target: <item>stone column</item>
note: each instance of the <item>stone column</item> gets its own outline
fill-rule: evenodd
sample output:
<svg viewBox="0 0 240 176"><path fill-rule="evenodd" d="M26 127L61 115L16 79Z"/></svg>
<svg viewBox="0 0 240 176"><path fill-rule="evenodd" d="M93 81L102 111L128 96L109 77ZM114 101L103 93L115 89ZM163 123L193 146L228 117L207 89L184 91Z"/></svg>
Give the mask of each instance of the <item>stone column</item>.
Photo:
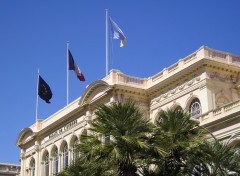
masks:
<svg viewBox="0 0 240 176"><path fill-rule="evenodd" d="M52 176L53 174L53 158L51 157L49 157L49 175Z"/></svg>
<svg viewBox="0 0 240 176"><path fill-rule="evenodd" d="M74 146L71 146L71 149L69 144L68 157L68 165L70 165L73 160L73 148L72 147Z"/></svg>
<svg viewBox="0 0 240 176"><path fill-rule="evenodd" d="M45 169L44 166L44 162L42 160L40 163L40 172L41 170L40 175L43 176L44 174Z"/></svg>
<svg viewBox="0 0 240 176"><path fill-rule="evenodd" d="M41 175L40 170L40 161L41 163L40 156L40 148L38 140L37 142L36 140L35 145L36 156L35 159L35 175L37 176L41 176L40 173Z"/></svg>
<svg viewBox="0 0 240 176"><path fill-rule="evenodd" d="M25 149L22 148L21 153L20 159L21 161L21 170L20 174L21 176L25 176L26 174L26 160L25 153Z"/></svg>
<svg viewBox="0 0 240 176"><path fill-rule="evenodd" d="M63 165L62 160L62 153L60 153L58 157L58 173L62 171L62 163Z"/></svg>

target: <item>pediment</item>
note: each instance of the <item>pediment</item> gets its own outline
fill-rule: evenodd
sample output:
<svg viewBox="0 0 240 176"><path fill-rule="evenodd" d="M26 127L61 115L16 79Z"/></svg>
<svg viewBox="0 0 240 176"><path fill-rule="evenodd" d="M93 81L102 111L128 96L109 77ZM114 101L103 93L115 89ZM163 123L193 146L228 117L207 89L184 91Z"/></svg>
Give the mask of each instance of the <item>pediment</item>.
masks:
<svg viewBox="0 0 240 176"><path fill-rule="evenodd" d="M35 133L31 130L33 129L28 128L24 128L20 133L17 139L16 144L19 146L24 143L30 140L34 137Z"/></svg>
<svg viewBox="0 0 240 176"><path fill-rule="evenodd" d="M80 106L86 104L88 104L98 99L104 95L110 90L113 88L106 82L101 80L97 80L99 81L96 81L90 84L85 91L82 96L79 102L79 104Z"/></svg>

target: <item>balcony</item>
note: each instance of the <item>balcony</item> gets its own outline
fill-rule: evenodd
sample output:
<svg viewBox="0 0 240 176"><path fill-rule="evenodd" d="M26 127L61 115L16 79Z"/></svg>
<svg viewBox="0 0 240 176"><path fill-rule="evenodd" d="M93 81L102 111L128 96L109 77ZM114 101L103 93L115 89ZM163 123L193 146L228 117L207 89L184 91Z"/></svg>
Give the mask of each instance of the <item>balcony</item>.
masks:
<svg viewBox="0 0 240 176"><path fill-rule="evenodd" d="M240 65L240 56L234 55L229 53L216 50L206 47L208 46L203 46L198 49L198 50L184 58L179 60L179 61L172 65L167 68L165 68L160 72L148 78L140 78L124 74L118 70L113 69L109 72L111 73L104 78L103 77L103 81L105 81L111 85L116 84L122 84L138 88L142 88L145 89L149 88L170 77L184 69L188 68L191 65L204 58L221 62L228 64L231 64L229 63Z"/></svg>
<svg viewBox="0 0 240 176"><path fill-rule="evenodd" d="M233 117L238 115L238 112L240 115L240 100L233 102L225 105L217 109L213 110L201 115L198 119L200 121L200 125L206 125L212 122L223 119L230 117L228 116L233 116Z"/></svg>

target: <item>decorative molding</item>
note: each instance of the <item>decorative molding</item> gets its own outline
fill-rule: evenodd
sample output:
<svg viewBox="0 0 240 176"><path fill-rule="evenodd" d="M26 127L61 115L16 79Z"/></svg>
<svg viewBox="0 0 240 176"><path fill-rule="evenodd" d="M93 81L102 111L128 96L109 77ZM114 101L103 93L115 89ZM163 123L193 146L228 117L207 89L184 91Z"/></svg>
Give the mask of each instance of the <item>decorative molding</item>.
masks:
<svg viewBox="0 0 240 176"><path fill-rule="evenodd" d="M194 78L193 79L188 81L187 79L183 84L180 84L182 85L176 84L179 85L174 88L169 90L165 93L161 92L158 97L155 98L151 100L150 104L153 105L154 105L160 102L160 100L163 101L162 98L165 99L169 98L171 93L171 95L174 95L190 87L199 82L200 82L201 78L202 77L198 76ZM205 84L204 86L206 86Z"/></svg>
<svg viewBox="0 0 240 176"><path fill-rule="evenodd" d="M152 110L154 110L168 103L173 101L179 97L182 97L184 95L189 94L191 95L193 91L199 88L200 87L202 87L206 85L206 80L203 80L199 82L198 83L187 88L182 91L177 93L172 96L167 98L168 99L165 99L160 102L154 104L149 108Z"/></svg>
<svg viewBox="0 0 240 176"><path fill-rule="evenodd" d="M207 85L203 85L198 87L200 88L198 89L203 90L205 88L207 88Z"/></svg>
<svg viewBox="0 0 240 176"><path fill-rule="evenodd" d="M223 82L231 82L232 83L233 82L233 78L232 75L221 74L217 72L207 72L208 77L211 79L212 79Z"/></svg>

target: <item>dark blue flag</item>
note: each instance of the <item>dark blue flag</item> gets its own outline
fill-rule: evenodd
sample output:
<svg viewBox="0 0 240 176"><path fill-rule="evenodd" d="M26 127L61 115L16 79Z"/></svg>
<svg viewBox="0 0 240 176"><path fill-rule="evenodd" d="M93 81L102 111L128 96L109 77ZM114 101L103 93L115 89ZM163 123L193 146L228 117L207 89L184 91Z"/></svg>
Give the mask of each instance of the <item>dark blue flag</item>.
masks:
<svg viewBox="0 0 240 176"><path fill-rule="evenodd" d="M39 75L39 79L38 90L38 94L40 97L41 98L44 100L45 100L46 103L50 103L50 101L49 101L52 97L52 93L50 88L48 84L44 81L42 77Z"/></svg>

